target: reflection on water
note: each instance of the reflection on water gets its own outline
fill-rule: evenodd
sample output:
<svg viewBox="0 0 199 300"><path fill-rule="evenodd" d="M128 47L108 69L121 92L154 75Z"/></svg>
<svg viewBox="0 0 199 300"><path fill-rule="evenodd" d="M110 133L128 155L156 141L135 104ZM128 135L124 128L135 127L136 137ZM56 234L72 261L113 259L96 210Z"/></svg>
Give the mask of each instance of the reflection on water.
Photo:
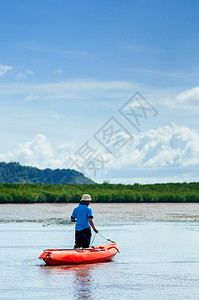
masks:
<svg viewBox="0 0 199 300"><path fill-rule="evenodd" d="M73 296L75 296L75 299L79 300L84 299L93 300L94 286L94 278L96 273L96 269L102 267L105 263L102 264L100 263L96 264L85 264L73 265L53 266L41 265L40 267L42 271L47 278L47 282L50 278L55 278L59 281L58 277L64 278L67 280L67 284L71 281L71 288L73 291ZM60 281L59 284L60 286Z"/></svg>
<svg viewBox="0 0 199 300"><path fill-rule="evenodd" d="M75 287L75 295L77 299L86 299L90 300L94 299L92 297L92 271L91 267L87 265L87 266L82 265L79 268L73 269L74 279L73 283Z"/></svg>

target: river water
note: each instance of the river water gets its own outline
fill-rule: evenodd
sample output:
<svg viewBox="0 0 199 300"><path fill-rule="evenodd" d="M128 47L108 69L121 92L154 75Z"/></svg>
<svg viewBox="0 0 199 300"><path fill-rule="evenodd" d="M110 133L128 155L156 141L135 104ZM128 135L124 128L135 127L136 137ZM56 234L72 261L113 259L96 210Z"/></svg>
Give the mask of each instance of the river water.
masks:
<svg viewBox="0 0 199 300"><path fill-rule="evenodd" d="M120 251L111 262L98 264L52 267L46 266L38 258L44 248L72 248L74 240L74 224L70 224L70 216L75 204L34 204L32 205L0 205L0 299L72 299L76 300L86 299L90 300L99 299L164 299L199 299L199 204L92 204L95 225L102 235L115 241L120 244ZM93 245L98 245L106 242L99 234L93 236Z"/></svg>

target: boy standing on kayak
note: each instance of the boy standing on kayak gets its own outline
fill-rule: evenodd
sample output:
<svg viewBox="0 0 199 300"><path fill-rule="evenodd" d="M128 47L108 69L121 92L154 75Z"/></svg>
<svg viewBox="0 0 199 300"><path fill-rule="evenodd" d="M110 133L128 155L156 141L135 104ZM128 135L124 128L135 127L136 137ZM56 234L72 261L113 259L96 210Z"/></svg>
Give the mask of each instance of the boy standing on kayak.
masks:
<svg viewBox="0 0 199 300"><path fill-rule="evenodd" d="M75 244L74 248L80 248L80 247L84 248L88 248L90 244L91 234L91 227L97 233L99 232L98 231L95 227L94 223L93 222L93 215L92 210L89 206L91 202L92 198L88 194L84 194L81 199L80 202L79 206L76 207L73 211L71 218L71 222L76 222L75 231Z"/></svg>

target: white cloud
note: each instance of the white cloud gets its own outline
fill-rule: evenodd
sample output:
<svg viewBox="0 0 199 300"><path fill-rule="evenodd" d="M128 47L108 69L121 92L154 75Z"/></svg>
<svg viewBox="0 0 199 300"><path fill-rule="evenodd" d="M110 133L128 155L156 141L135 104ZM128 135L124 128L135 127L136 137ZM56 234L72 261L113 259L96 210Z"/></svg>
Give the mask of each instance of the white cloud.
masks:
<svg viewBox="0 0 199 300"><path fill-rule="evenodd" d="M28 49L32 51L48 54L51 54L56 55L60 57L61 56L65 57L68 56L81 56L89 58L94 58L92 54L88 52L80 50L66 49L62 49L50 47L44 45L34 44L30 44L28 41L28 44L24 43L24 46Z"/></svg>
<svg viewBox="0 0 199 300"><path fill-rule="evenodd" d="M81 79L50 83L36 84L25 83L21 79L25 79L25 77L22 73L20 82L17 84L12 83L8 84L0 84L0 97L17 97L24 98L28 95L37 95L39 94L41 98L46 100L77 99L91 99L104 97L106 98L111 97L115 99L121 98L121 97L125 99L130 96L132 91L136 89L136 86L132 82L128 81L103 81L85 80Z"/></svg>
<svg viewBox="0 0 199 300"><path fill-rule="evenodd" d="M25 97L25 101L31 101L40 99L40 96L36 95L30 95Z"/></svg>
<svg viewBox="0 0 199 300"><path fill-rule="evenodd" d="M53 156L53 150L50 144L44 135L38 135L34 137L33 141L27 142L19 145L19 146L14 153L13 153L16 158L17 159L13 159L16 160L23 163L23 164L34 165L39 167L40 166L41 168L44 167Z"/></svg>
<svg viewBox="0 0 199 300"><path fill-rule="evenodd" d="M95 180L102 181L106 179L111 179L115 182L119 182L115 176L119 174L126 174L120 181L124 183L140 182L145 183L153 182L184 181L191 181L190 179L198 176L196 169L199 165L199 134L195 131L186 127L174 124L171 126L160 127L155 130L149 130L134 136L134 139L124 146L114 158L111 154L103 153L104 160L106 161L102 170L100 170L100 175L96 174L96 179L93 175L93 171L83 170ZM17 161L24 165L35 166L41 168L71 168L71 162L69 158L74 156L78 149L74 142L70 142L53 147L44 135L41 134L34 137L32 141L26 142L19 145L14 151L4 154L0 154L0 160L8 162L11 161Z"/></svg>
<svg viewBox="0 0 199 300"><path fill-rule="evenodd" d="M176 109L191 110L199 109L199 87L194 87L196 88L189 89L185 91L182 92L178 91L173 92L171 91L166 92L166 90L161 96L160 94L160 98L164 99L163 105L165 105L171 108L172 109ZM164 94L167 94L168 95L166 98Z"/></svg>
<svg viewBox="0 0 199 300"><path fill-rule="evenodd" d="M19 81L23 81L29 76L34 76L34 72L31 70L27 70L23 72L18 72L17 77L17 78Z"/></svg>
<svg viewBox="0 0 199 300"><path fill-rule="evenodd" d="M39 134L34 137L32 141L25 142L20 144L16 149L11 152L8 152L4 154L0 154L0 161L10 162L11 161L16 161L24 165L34 166L42 169L47 168L69 168L69 156L73 151L73 143L64 144L57 147L53 149L52 145L50 143L44 135Z"/></svg>
<svg viewBox="0 0 199 300"><path fill-rule="evenodd" d="M6 65L0 64L0 77L1 77L7 73L9 71L13 69L13 67L12 66L8 66Z"/></svg>
<svg viewBox="0 0 199 300"><path fill-rule="evenodd" d="M115 160L110 160L109 168L118 169L124 168L131 169L129 168L136 169L134 168L143 169L156 169L168 167L185 167L199 165L199 136L197 132L186 127L180 126L174 124L171 126L167 126L158 128L155 130L151 130L135 135L133 141L130 141L119 153Z"/></svg>
<svg viewBox="0 0 199 300"><path fill-rule="evenodd" d="M186 174L185 175L183 174L180 176L164 176L164 174L163 174L159 176L139 177L134 176L127 178L122 177L114 178L109 178L109 183L118 184L116 183L129 184L133 184L137 183L142 184L152 184L161 183L188 182L193 182L194 180L198 181L198 178L195 178ZM102 180L98 180L97 182L102 183L106 180L103 178Z"/></svg>
<svg viewBox="0 0 199 300"><path fill-rule="evenodd" d="M52 115L52 118L58 120L64 119L66 117L63 115L61 115L57 113L56 113Z"/></svg>
<svg viewBox="0 0 199 300"><path fill-rule="evenodd" d="M190 108L190 109L198 107L199 109L199 87L196 87L179 94L177 97L177 104L182 106L182 108Z"/></svg>
<svg viewBox="0 0 199 300"><path fill-rule="evenodd" d="M52 72L55 74L59 74L62 73L63 70L62 69L58 69Z"/></svg>

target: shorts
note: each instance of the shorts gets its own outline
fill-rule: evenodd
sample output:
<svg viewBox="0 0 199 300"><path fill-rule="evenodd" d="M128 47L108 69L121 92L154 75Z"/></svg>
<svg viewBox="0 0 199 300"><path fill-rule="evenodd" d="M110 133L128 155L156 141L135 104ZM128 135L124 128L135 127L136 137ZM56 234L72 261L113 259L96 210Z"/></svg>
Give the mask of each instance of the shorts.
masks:
<svg viewBox="0 0 199 300"><path fill-rule="evenodd" d="M75 234L75 242L76 246L84 248L88 248L90 244L91 234L91 230L90 228L86 228L80 231L77 231L76 229Z"/></svg>

